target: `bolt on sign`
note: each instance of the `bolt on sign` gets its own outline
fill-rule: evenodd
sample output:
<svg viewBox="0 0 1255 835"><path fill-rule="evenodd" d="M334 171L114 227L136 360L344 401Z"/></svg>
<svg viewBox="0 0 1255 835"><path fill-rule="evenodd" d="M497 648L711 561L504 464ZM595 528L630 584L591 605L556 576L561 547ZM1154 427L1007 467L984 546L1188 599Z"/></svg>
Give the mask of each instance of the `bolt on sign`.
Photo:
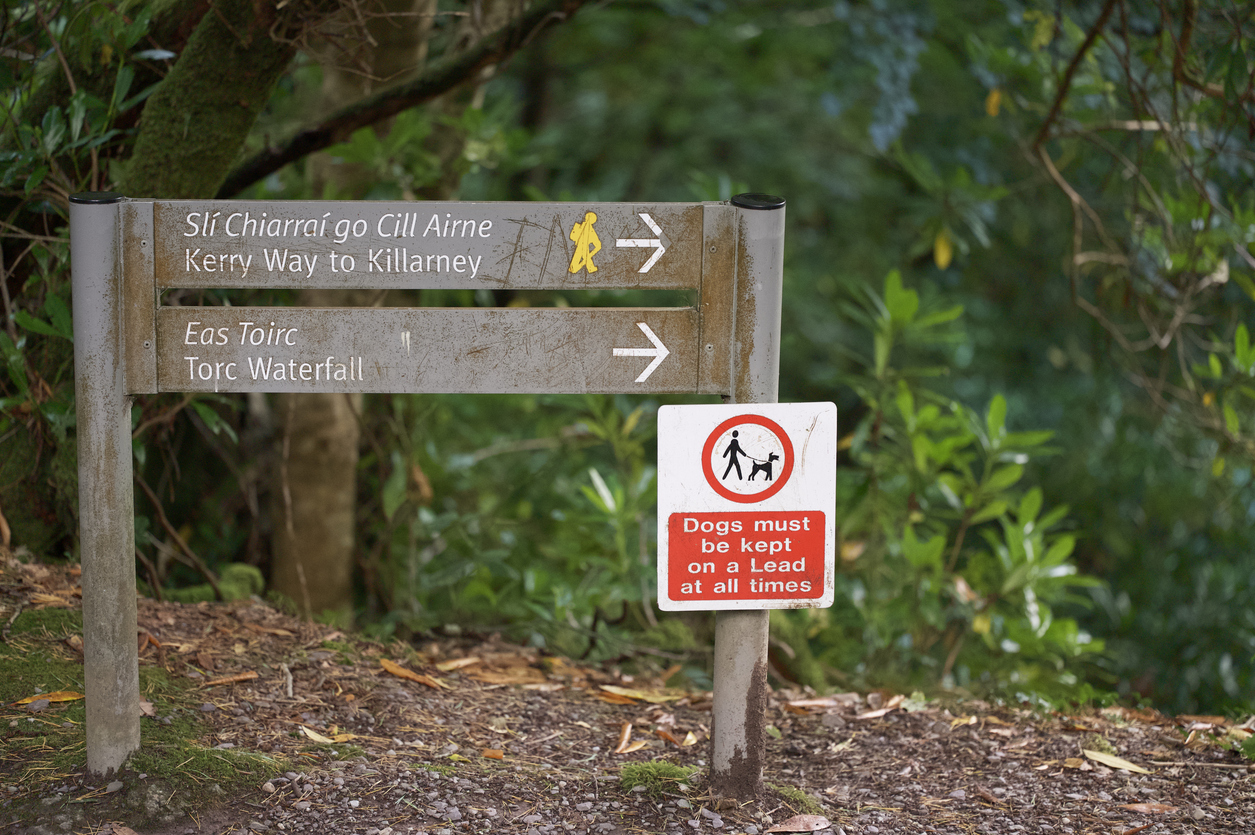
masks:
<svg viewBox="0 0 1255 835"><path fill-rule="evenodd" d="M664 611L828 607L834 599L835 480L837 413L833 403L662 406L658 418L658 573L659 605Z"/></svg>

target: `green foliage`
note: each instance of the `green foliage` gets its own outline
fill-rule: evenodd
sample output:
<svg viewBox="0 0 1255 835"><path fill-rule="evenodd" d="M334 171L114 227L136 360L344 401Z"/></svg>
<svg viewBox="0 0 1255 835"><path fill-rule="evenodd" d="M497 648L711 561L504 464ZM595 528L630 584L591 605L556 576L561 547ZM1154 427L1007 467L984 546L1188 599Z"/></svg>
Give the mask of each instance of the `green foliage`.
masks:
<svg viewBox="0 0 1255 835"><path fill-rule="evenodd" d="M393 398L391 417L383 424L397 450L385 461L366 459L367 493L380 497L363 508L364 520L387 520L384 526L367 525L372 561L369 581L384 616L383 628L418 630L452 622L467 622L486 627L512 624L534 643L553 642L568 651L581 651L600 623L630 615L631 624L642 625L653 594L652 536L655 481L651 442L654 405L635 404L625 397L486 397Z"/></svg>
<svg viewBox="0 0 1255 835"><path fill-rule="evenodd" d="M836 669L857 671L859 681L892 679L904 684L937 684L1013 692L1018 689L1065 692L1078 682L1078 661L1102 648L1070 619L1056 615L1057 606L1074 598L1071 589L1096 582L1078 575L1070 559L1076 538L1063 530L1067 507L1044 509L1041 489L1023 484L1026 464L1048 453L1049 432L1009 432L1006 400L998 394L982 415L924 386L929 368L894 363L896 347L923 349L955 340L958 309L923 303L895 271L885 279L883 296L869 292L849 312L872 331L872 356L864 356L865 373L850 379L866 410L847 436L851 466L839 468L838 518L841 553L837 606L827 619L815 618L810 630L814 652Z"/></svg>

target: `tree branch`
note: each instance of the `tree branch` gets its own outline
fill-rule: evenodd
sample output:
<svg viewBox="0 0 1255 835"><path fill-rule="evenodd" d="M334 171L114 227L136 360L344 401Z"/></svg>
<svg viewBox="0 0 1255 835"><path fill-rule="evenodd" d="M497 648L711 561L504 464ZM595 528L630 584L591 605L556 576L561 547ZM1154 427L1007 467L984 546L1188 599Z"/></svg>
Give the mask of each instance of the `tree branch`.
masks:
<svg viewBox="0 0 1255 835"><path fill-rule="evenodd" d="M346 139L355 131L438 97L470 79L483 68L510 56L528 44L540 28L552 20L564 21L590 0L544 0L536 3L522 15L467 52L436 62L414 79L383 91L339 110L318 124L300 131L278 147L268 148L256 154L232 170L216 195L218 199L228 198L288 164Z"/></svg>
<svg viewBox="0 0 1255 835"><path fill-rule="evenodd" d="M1058 116L1071 85L1074 76L1082 60L1097 39L1116 5L1117 0L1107 0L1095 24L1090 28L1084 41L1065 70L1059 89L1048 113L1036 136L1033 146L1036 151L1046 139L1051 125Z"/></svg>

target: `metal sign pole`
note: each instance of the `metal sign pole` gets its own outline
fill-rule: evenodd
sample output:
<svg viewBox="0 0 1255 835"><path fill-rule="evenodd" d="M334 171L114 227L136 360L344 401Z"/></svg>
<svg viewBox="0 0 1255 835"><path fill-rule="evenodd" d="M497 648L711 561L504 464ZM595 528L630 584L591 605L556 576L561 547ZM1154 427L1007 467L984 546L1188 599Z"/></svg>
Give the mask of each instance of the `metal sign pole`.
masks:
<svg viewBox="0 0 1255 835"><path fill-rule="evenodd" d="M74 194L70 199L71 259L79 487L79 518L82 577L87 769L101 775L116 771L140 744L140 724L136 594L134 572L134 526L130 398L126 396L122 343L123 292L121 279L119 219L123 196L108 192Z"/></svg>
<svg viewBox="0 0 1255 835"><path fill-rule="evenodd" d="M769 614L767 610L717 611L715 620L712 736L711 749L711 786L714 794L746 801L761 795L765 739L765 714L767 695L767 655ZM771 195L745 194L732 198L738 218L732 382L729 403L774 403L778 401L779 357L785 218L785 200Z"/></svg>

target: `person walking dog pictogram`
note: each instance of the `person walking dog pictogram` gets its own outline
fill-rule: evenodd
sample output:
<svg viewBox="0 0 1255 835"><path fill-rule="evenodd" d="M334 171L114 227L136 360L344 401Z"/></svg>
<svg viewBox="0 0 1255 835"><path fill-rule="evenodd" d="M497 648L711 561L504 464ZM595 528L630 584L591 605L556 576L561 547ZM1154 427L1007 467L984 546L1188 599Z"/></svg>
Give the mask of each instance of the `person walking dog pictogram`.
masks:
<svg viewBox="0 0 1255 835"><path fill-rule="evenodd" d="M729 457L729 462L721 480L727 478L731 470L735 467L738 480L743 480L743 475L739 461L739 456L744 455L748 457L737 440L739 432L735 429L732 433L732 440L723 454L723 457Z"/></svg>

